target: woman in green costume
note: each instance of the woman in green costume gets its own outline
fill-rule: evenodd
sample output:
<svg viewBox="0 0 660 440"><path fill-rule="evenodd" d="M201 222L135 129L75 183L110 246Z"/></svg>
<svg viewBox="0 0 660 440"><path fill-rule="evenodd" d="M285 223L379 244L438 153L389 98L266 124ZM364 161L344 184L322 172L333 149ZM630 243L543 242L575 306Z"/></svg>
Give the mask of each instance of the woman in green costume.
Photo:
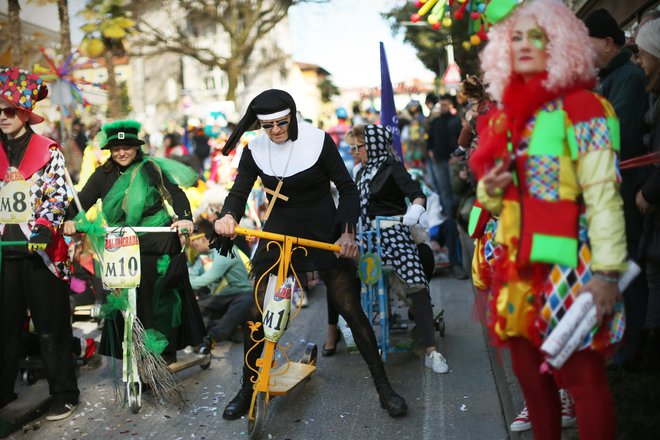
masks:
<svg viewBox="0 0 660 440"><path fill-rule="evenodd" d="M180 236L192 231L193 227L190 205L179 185L190 186L196 182L197 174L187 166L171 160L145 156L140 147L145 142L138 138L140 122L125 120L103 125L108 140L102 148L110 150L111 156L103 165L98 167L78 194L82 209L86 211L98 201L102 200L102 216L109 226L143 226L156 227L169 226L178 231L179 236L172 233L139 233L141 276L140 286L137 290L137 316L146 329L153 329L164 336L168 343L161 355L168 364L176 361L176 351L189 345L196 346L202 343L206 330L188 278L185 256L181 251ZM102 354L117 357L122 357L121 343L123 339L123 321L121 313L115 310L108 317L103 333L100 350ZM64 233L70 235L81 229L74 219L80 213L73 203L67 212ZM165 201L174 209L176 222L168 212Z"/></svg>

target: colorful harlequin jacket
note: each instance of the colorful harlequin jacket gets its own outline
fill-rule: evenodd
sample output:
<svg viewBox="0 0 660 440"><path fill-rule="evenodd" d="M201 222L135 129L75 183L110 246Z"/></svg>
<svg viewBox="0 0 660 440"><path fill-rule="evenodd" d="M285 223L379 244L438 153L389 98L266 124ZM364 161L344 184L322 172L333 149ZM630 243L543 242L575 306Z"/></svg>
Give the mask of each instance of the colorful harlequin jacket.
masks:
<svg viewBox="0 0 660 440"><path fill-rule="evenodd" d="M503 161L514 176L514 180L501 197L489 197L481 180L476 190L479 200L487 210L500 215L495 240L503 249L494 262L491 311L493 315L492 329L501 340L520 335L539 345L571 305L580 288L591 278L591 270L625 271L626 247L622 203L618 190L620 179L617 169L616 152L619 146L619 132L618 121L609 102L580 85L551 93L541 86L546 77L544 73L525 83L519 78L513 78L503 99L503 109L494 111L471 162L475 174L481 177L498 162ZM582 348L604 349L621 339L624 323L621 303L610 321L596 330L583 343Z"/></svg>
<svg viewBox="0 0 660 440"><path fill-rule="evenodd" d="M33 227L37 224L48 227L52 233L51 244L43 251L38 251L49 270L61 279L68 280L70 271L70 265L67 253L67 247L63 237L58 229L63 219L68 203L67 191L65 184L65 164L64 157L56 142L33 132L23 158L18 168L11 167L4 147L0 141L0 188L15 180L26 180L30 186L30 200L32 211L32 216L29 222L19 225L27 240L29 239ZM3 233L6 225L0 223L0 237Z"/></svg>

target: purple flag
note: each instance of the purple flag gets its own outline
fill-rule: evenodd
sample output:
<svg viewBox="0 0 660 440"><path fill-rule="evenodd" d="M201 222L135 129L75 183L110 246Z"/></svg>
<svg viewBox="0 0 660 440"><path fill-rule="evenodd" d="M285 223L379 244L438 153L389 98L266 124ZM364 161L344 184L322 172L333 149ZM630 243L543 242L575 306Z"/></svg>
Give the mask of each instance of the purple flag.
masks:
<svg viewBox="0 0 660 440"><path fill-rule="evenodd" d="M381 125L388 127L392 130L393 138L393 148L399 159L403 161L403 157L400 134L398 126L398 118L395 106L393 92L385 50L383 42L380 42L381 85L381 113L380 117Z"/></svg>

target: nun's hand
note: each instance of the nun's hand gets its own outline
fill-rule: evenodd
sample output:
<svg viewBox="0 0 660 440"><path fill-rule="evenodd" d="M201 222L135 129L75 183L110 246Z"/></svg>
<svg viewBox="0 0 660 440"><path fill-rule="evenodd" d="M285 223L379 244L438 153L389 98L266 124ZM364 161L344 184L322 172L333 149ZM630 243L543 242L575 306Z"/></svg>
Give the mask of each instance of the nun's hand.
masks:
<svg viewBox="0 0 660 440"><path fill-rule="evenodd" d="M236 236L235 229L238 225L235 220L231 214L227 214L220 219L216 220L214 224L214 229L217 234L224 237L229 237L233 240Z"/></svg>
<svg viewBox="0 0 660 440"><path fill-rule="evenodd" d="M353 233L345 232L340 237L334 244L341 246L340 252L334 254L339 258L348 258L353 259L357 256L359 248L355 241L355 237Z"/></svg>

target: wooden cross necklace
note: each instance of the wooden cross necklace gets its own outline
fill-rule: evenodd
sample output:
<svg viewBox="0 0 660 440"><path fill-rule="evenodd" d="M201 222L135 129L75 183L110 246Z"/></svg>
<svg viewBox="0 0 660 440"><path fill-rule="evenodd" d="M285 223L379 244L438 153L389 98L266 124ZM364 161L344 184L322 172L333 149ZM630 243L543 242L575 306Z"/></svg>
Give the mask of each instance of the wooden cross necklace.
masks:
<svg viewBox="0 0 660 440"><path fill-rule="evenodd" d="M271 142L269 139L269 145L268 149L269 157L269 164L274 177L279 181L274 191L264 186L264 189L266 193L271 195L271 200L268 205L267 210L264 216L264 221L268 220L269 217L274 205L278 198L284 201L288 201L289 198L280 193L283 183L283 179L285 175L289 165L292 155L293 147L295 142L292 141L290 150L288 158L284 169L282 173L282 177L277 177L272 165L271 152Z"/></svg>

